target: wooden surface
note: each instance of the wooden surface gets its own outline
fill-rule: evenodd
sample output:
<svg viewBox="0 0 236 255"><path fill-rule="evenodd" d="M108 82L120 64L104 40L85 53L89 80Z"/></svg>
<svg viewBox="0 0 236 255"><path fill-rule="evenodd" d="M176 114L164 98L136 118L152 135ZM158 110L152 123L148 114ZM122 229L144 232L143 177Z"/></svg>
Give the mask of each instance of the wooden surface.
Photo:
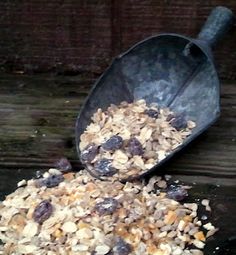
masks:
<svg viewBox="0 0 236 255"><path fill-rule="evenodd" d="M82 102L83 102L94 79L85 75L71 76L39 75L18 75L0 74L0 200L6 195L15 190L17 182L24 178L29 179L35 175L36 170L45 170L54 165L54 161L63 156L68 157L77 171L81 167L75 150L74 128L75 120ZM205 251L205 255L212 255L215 248L220 245L222 241L235 234L236 224L236 145L236 83L223 83L221 96L222 100L222 114L220 119L206 132L189 146L186 150L163 169L163 172L173 175L177 179L194 187L190 194L189 201L199 201L199 199L207 198L211 200L213 211L209 216L210 220L222 229L216 236L208 241Z"/></svg>
<svg viewBox="0 0 236 255"><path fill-rule="evenodd" d="M190 1L182 0L81 0L53 0L49 1L43 0L16 0L14 1L0 1L0 65L1 69L9 72L18 71L29 73L46 72L50 71L62 73L77 73L90 72L94 74L101 73L113 57L125 50L135 43L151 35L166 32L178 33L195 37L198 33L211 9L218 5L224 5L230 8L236 13L236 0L194 0ZM236 52L235 48L236 40L235 24L229 34L217 45L216 58L221 79L236 80Z"/></svg>
<svg viewBox="0 0 236 255"><path fill-rule="evenodd" d="M166 32L174 32L192 36L196 36L210 11L215 5L225 5L231 8L236 12L236 0L208 0L202 1L166 0L157 1L149 0L85 0L77 1L73 0L51 1L39 0L21 1L0 1L0 135L0 199L14 190L18 181L24 178L28 179L34 176L36 170L45 170L54 165L54 161L63 156L68 157L75 169L81 169L75 149L74 129L76 116L92 84L108 65L113 57L140 40L157 33ZM215 247L228 237L235 234L236 224L236 61L236 32L235 24L231 31L224 40L220 42L215 51L217 65L222 83L221 100L221 107L222 111L220 119L194 142L181 154L167 165L163 172L171 174L176 178L195 186L190 195L190 200L194 201L200 198L211 198L213 211L210 217L215 224L222 228L218 235L209 241L205 254L212 255Z"/></svg>

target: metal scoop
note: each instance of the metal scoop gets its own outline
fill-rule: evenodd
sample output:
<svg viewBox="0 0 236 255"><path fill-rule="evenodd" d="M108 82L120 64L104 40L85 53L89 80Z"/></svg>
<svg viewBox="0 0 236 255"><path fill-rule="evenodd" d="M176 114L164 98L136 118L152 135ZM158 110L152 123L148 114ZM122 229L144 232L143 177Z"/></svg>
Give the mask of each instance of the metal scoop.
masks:
<svg viewBox="0 0 236 255"><path fill-rule="evenodd" d="M98 108L106 109L111 104L118 104L123 101L131 102L138 99L145 99L147 104L156 103L161 107L169 107L173 112L180 113L184 113L187 119L192 120L196 122L196 126L193 130L192 134L186 139L182 145L177 148L164 159L152 168L147 170L142 176L155 170L172 158L175 154L186 146L216 121L220 114L220 88L219 81L213 61L211 49L222 36L223 36L233 23L233 12L227 8L219 6L213 9L196 40L191 38L176 34L163 34L151 37L139 42L124 53L116 57L110 66L96 82L82 108L76 122L76 143L78 155L80 154L79 144L80 140L80 136L91 122L91 117Z"/></svg>

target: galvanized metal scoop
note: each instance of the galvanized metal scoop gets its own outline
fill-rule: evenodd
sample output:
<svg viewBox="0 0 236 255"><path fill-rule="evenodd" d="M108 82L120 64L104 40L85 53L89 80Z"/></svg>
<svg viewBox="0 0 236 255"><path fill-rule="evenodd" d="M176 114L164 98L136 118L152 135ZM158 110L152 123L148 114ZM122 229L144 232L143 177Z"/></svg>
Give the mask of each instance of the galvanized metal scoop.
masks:
<svg viewBox="0 0 236 255"><path fill-rule="evenodd" d="M182 149L209 127L220 116L220 88L219 81L213 61L211 49L216 43L228 30L233 22L233 15L232 11L225 7L216 7L211 13L196 40L177 34L163 34L151 37L144 40L133 46L129 50L115 58L110 66L96 82L81 110L76 122L76 142L78 155L80 153L79 146L80 136L91 122L91 117L98 108L106 109L111 104L118 104L123 101L131 102L138 99L145 99L148 104L154 102L163 107L168 107L174 112L180 112L185 114L186 118L195 121L197 125L192 134L185 140L183 144L176 149L163 160L141 176L155 170L168 160L172 158L174 154Z"/></svg>

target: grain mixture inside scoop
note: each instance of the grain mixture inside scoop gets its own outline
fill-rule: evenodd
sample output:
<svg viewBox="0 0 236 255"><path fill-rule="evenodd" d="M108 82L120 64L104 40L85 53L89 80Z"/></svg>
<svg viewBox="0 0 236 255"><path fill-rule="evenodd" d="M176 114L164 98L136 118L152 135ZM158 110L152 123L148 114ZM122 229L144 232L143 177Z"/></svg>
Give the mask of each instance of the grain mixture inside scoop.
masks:
<svg viewBox="0 0 236 255"><path fill-rule="evenodd" d="M93 115L91 124L86 129L80 138L80 143L79 147L81 151L80 159L86 166L89 171L96 176L109 178L109 177L121 179L139 175L151 168L157 163L161 161L174 150L183 143L183 142L191 133L196 124L192 120L187 120L183 114L174 113L167 108L163 109L154 104L148 106L144 100L140 100L133 103L122 102L119 106L112 105L104 111L100 109Z"/></svg>

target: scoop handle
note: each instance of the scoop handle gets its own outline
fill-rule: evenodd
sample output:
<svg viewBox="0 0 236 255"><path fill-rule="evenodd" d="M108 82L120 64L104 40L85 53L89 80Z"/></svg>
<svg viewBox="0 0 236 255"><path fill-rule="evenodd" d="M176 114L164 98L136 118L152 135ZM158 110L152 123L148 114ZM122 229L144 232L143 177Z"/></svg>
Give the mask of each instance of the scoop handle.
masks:
<svg viewBox="0 0 236 255"><path fill-rule="evenodd" d="M210 14L198 35L198 39L202 40L207 42L209 46L214 47L218 40L222 37L223 37L233 24L234 20L234 16L233 12L229 9L225 7L221 6L217 6L212 10Z"/></svg>

